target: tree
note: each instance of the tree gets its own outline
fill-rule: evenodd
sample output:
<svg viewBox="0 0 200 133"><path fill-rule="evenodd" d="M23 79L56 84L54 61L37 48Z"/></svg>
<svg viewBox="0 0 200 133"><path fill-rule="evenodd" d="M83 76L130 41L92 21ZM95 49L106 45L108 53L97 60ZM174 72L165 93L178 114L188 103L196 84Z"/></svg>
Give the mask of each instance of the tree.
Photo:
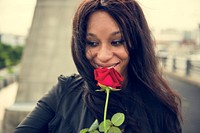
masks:
<svg viewBox="0 0 200 133"><path fill-rule="evenodd" d="M20 62L23 50L23 46L13 46L5 44L0 42L0 70L1 68L10 67L16 65Z"/></svg>

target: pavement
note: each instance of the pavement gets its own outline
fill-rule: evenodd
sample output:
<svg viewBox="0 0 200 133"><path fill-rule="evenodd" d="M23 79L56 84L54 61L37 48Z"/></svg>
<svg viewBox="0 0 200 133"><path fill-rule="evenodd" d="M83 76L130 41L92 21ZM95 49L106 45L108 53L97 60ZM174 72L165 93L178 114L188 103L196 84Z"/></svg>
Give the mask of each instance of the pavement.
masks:
<svg viewBox="0 0 200 133"><path fill-rule="evenodd" d="M14 82L16 83L13 83L8 86L4 88L0 89L0 133L2 133L2 127L4 114L4 110L8 107L12 105L14 103L17 91L18 85L18 83Z"/></svg>
<svg viewBox="0 0 200 133"><path fill-rule="evenodd" d="M169 76L178 79L176 80L180 80L183 81L192 85L194 85L198 87L200 87L200 75L194 75L186 76L181 73L166 71L165 69L164 73Z"/></svg>
<svg viewBox="0 0 200 133"><path fill-rule="evenodd" d="M182 110L184 123L183 124L183 133L200 133L200 110L200 102L199 104L200 98L200 88L198 85L192 84L189 82L185 80L180 80L180 78L179 77L167 76L166 78L169 83L169 84L180 96L182 100Z"/></svg>

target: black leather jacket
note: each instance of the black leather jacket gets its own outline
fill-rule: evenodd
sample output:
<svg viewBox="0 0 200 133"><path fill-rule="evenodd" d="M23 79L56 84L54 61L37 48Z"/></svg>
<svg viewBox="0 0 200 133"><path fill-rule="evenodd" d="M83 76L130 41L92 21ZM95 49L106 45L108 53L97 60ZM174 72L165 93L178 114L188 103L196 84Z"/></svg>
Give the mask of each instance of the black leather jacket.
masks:
<svg viewBox="0 0 200 133"><path fill-rule="evenodd" d="M84 128L89 128L95 119L87 107L83 96L85 83L84 79L78 75L74 75L69 77L60 76L58 79L58 84L50 90L48 94L45 95L42 99L38 101L37 105L35 108L17 128L15 129L14 133L79 133L80 130ZM142 91L142 95L138 100L143 99L145 106L141 106L136 104L128 104L129 98L122 98L122 100L127 100L123 103L127 105L129 111L133 110L132 114L138 121L141 127L141 133L174 133L174 131L171 131L165 126L170 123L173 127L177 125L178 121L175 115L170 112L166 107L161 104L154 98L148 93ZM130 127L124 131L127 133L133 133ZM181 133L181 128L177 127L176 133ZM167 121L169 116L175 119L172 121ZM127 97L127 95L124 96Z"/></svg>
<svg viewBox="0 0 200 133"><path fill-rule="evenodd" d="M77 133L82 129L91 125L95 119L91 114L87 107L86 106L83 99L83 80L80 76L76 75L67 78L61 75L58 79L58 84L47 94L40 100L38 102L36 107L35 108L26 118L15 130L14 133L69 133Z"/></svg>

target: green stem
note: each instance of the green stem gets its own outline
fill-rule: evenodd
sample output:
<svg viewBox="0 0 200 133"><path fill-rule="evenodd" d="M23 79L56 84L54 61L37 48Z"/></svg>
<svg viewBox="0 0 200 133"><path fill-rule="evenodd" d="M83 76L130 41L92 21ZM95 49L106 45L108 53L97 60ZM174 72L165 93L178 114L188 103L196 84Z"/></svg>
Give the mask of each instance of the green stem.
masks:
<svg viewBox="0 0 200 133"><path fill-rule="evenodd" d="M104 129L105 133L107 133L106 120L107 111L108 103L109 98L110 88L106 87L106 99L104 111Z"/></svg>

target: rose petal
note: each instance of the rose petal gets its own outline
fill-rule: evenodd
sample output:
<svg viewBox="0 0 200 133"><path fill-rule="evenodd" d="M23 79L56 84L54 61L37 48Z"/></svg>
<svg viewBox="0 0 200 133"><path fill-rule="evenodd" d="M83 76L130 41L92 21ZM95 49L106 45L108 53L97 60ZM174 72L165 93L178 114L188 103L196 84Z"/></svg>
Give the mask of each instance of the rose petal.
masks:
<svg viewBox="0 0 200 133"><path fill-rule="evenodd" d="M116 88L117 89L121 88L122 85L121 84L124 79L121 75L122 74L118 73L114 68L107 69L109 68L98 68L94 70L94 76L96 81L97 79L98 83L99 84L100 84L114 88L112 90Z"/></svg>

